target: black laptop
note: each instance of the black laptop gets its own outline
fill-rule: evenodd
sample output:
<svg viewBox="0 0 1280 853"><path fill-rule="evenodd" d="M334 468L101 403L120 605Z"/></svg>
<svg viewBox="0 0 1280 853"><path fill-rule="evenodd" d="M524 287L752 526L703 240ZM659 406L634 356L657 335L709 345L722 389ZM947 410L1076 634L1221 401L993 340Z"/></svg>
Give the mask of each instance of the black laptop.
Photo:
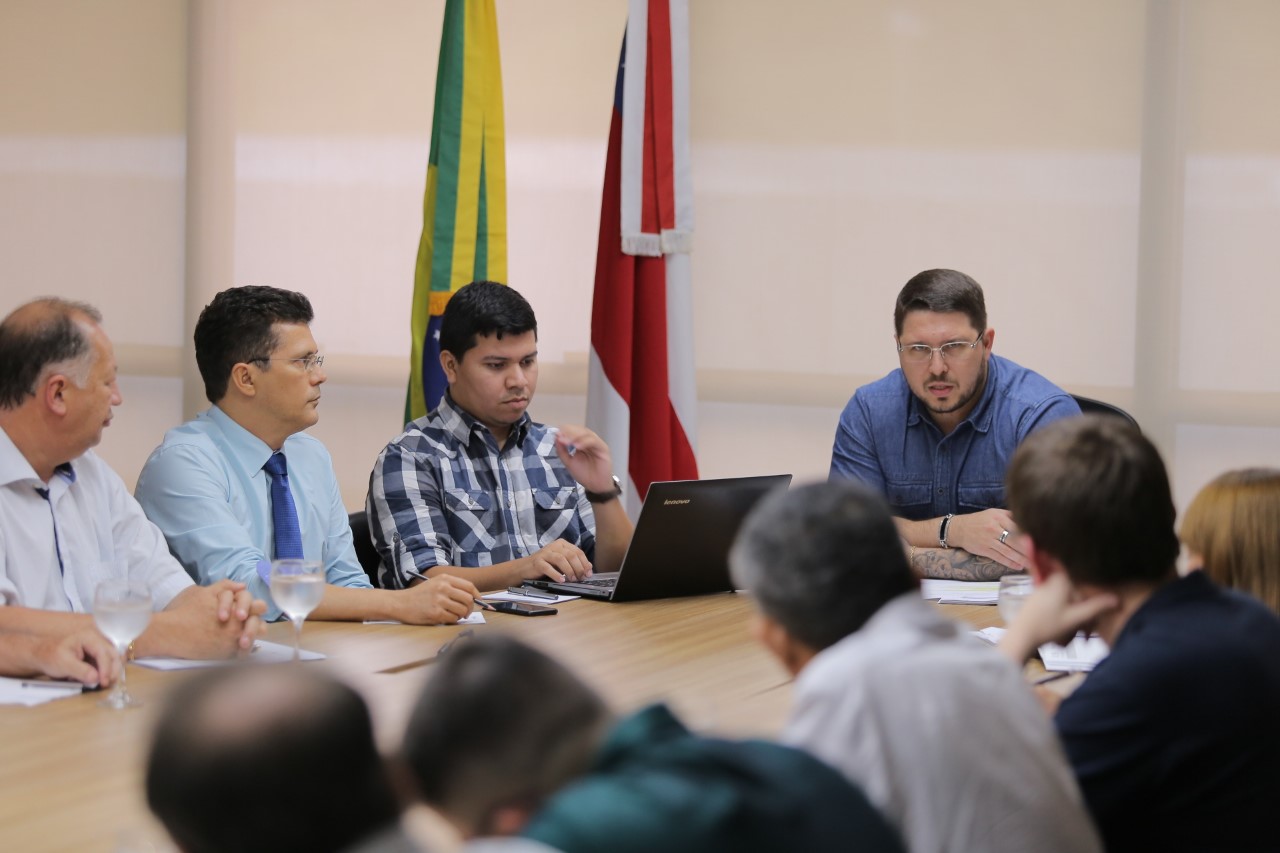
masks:
<svg viewBox="0 0 1280 853"><path fill-rule="evenodd" d="M526 580L525 585L562 594L609 601L627 601L686 596L732 591L727 559L731 545L746 514L769 491L788 487L791 474L736 478L659 482L651 483L624 560L617 572L596 574L584 581L560 583L546 580Z"/></svg>

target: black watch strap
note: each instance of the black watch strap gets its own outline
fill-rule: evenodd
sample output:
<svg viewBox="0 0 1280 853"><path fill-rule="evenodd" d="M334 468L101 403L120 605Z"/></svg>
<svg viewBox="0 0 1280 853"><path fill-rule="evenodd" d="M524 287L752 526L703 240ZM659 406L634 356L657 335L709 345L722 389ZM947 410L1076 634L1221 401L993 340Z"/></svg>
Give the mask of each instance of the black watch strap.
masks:
<svg viewBox="0 0 1280 853"><path fill-rule="evenodd" d="M617 475L612 475L613 489L606 492L594 492L584 489L585 495L588 501L594 504L606 503L619 497L623 492L620 480Z"/></svg>

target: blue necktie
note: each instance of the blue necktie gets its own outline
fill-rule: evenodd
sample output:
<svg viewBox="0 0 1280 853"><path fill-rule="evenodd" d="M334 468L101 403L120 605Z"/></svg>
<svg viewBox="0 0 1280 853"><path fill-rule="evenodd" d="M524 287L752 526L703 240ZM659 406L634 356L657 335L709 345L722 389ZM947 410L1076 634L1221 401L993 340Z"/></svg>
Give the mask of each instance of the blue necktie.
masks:
<svg viewBox="0 0 1280 853"><path fill-rule="evenodd" d="M264 470L270 475L271 482L270 486L275 542L274 555L275 559L304 558L299 523L295 505L290 491L285 457L282 452L275 452L263 466Z"/></svg>

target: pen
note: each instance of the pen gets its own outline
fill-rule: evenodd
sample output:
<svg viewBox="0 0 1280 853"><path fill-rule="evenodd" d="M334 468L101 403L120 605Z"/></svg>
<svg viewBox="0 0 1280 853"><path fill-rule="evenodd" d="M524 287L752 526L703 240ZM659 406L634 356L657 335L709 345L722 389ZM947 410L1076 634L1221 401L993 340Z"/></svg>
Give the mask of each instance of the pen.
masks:
<svg viewBox="0 0 1280 853"><path fill-rule="evenodd" d="M478 598L473 599L473 600L477 606L484 610L495 610L495 608L489 603Z"/></svg>
<svg viewBox="0 0 1280 853"><path fill-rule="evenodd" d="M556 600L560 597L556 594L536 589L531 587L510 586L506 589L509 593L532 598L538 598L546 600Z"/></svg>
<svg viewBox="0 0 1280 853"><path fill-rule="evenodd" d="M1075 673L1068 671L1060 671L1043 676L1037 679L1032 682L1033 686L1038 686L1073 675Z"/></svg>
<svg viewBox="0 0 1280 853"><path fill-rule="evenodd" d="M37 687L83 691L84 685L78 682L50 681L24 681L20 683L23 688L33 687Z"/></svg>

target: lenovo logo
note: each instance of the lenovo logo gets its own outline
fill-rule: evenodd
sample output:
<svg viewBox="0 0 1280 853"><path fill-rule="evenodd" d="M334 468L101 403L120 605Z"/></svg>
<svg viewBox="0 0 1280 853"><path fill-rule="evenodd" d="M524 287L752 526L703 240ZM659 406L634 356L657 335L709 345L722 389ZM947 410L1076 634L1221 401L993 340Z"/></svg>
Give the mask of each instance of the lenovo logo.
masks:
<svg viewBox="0 0 1280 853"><path fill-rule="evenodd" d="M664 506L679 505L686 505L690 503L690 499L666 499L662 502Z"/></svg>

